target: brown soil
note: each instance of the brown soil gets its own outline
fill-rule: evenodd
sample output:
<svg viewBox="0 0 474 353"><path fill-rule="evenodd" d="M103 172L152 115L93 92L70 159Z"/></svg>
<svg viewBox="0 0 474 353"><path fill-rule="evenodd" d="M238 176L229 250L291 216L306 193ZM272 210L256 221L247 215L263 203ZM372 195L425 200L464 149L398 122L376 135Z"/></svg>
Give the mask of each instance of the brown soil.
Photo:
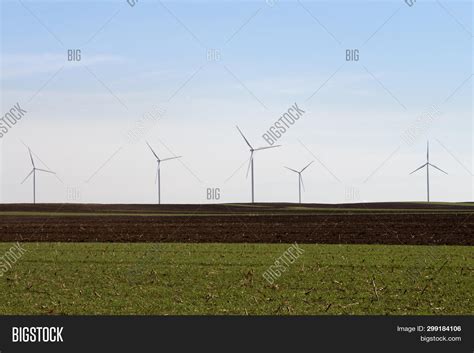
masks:
<svg viewBox="0 0 474 353"><path fill-rule="evenodd" d="M39 205L9 204L0 205L0 241L131 242L195 242L252 243L303 243L378 244L423 244L474 245L474 209L473 205L406 203L328 205L306 204L299 208L296 204L214 205L106 205L43 204ZM23 214L13 215L4 212L26 212Z"/></svg>

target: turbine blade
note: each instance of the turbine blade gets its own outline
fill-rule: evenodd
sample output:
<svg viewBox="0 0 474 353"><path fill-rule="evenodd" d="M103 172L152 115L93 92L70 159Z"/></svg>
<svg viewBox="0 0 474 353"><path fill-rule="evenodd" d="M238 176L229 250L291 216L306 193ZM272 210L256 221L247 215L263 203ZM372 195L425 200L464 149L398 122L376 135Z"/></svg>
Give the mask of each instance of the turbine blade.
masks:
<svg viewBox="0 0 474 353"><path fill-rule="evenodd" d="M53 174L57 174L55 172L43 169L38 168L34 168L37 170Z"/></svg>
<svg viewBox="0 0 474 353"><path fill-rule="evenodd" d="M298 171L288 167L285 166L283 167L289 170L294 172L299 173Z"/></svg>
<svg viewBox="0 0 474 353"><path fill-rule="evenodd" d="M426 166L427 166L428 163L426 163L424 164L410 173L408 174L410 175L423 168Z"/></svg>
<svg viewBox="0 0 474 353"><path fill-rule="evenodd" d="M303 189L304 192L305 190L305 188L303 180L301 173L299 175Z"/></svg>
<svg viewBox="0 0 474 353"><path fill-rule="evenodd" d="M429 139L427 142L427 163L429 163Z"/></svg>
<svg viewBox="0 0 474 353"><path fill-rule="evenodd" d="M250 157L248 166L246 174L246 178L248 178L248 176L251 166L253 159L253 152L252 150Z"/></svg>
<svg viewBox="0 0 474 353"><path fill-rule="evenodd" d="M31 170L29 174L25 177L21 183L22 184L31 176L34 171L34 170L35 169Z"/></svg>
<svg viewBox="0 0 474 353"><path fill-rule="evenodd" d="M31 150L28 146L28 150L31 161L33 168L35 168L35 166Z"/></svg>
<svg viewBox="0 0 474 353"><path fill-rule="evenodd" d="M448 173L436 166L430 163L428 163L429 165L433 167L446 174L447 176L448 174Z"/></svg>
<svg viewBox="0 0 474 353"><path fill-rule="evenodd" d="M282 145L276 145L274 146L270 146L258 148L255 149L255 151L267 149L279 147Z"/></svg>
<svg viewBox="0 0 474 353"><path fill-rule="evenodd" d="M252 150L253 148L242 132L238 126L236 126L236 127L243 138L247 144Z"/></svg>
<svg viewBox="0 0 474 353"><path fill-rule="evenodd" d="M311 165L314 161L311 161L310 163L303 168L300 172L302 172Z"/></svg>
<svg viewBox="0 0 474 353"><path fill-rule="evenodd" d="M181 158L183 156L177 156L173 157L167 158L160 160L161 162L169 160Z"/></svg>
<svg viewBox="0 0 474 353"><path fill-rule="evenodd" d="M148 142L146 142L146 143L158 161L159 160L160 160L158 156L157 155Z"/></svg>
<svg viewBox="0 0 474 353"><path fill-rule="evenodd" d="M159 163L158 165L155 176L155 184L157 184L158 176L158 174L160 167Z"/></svg>

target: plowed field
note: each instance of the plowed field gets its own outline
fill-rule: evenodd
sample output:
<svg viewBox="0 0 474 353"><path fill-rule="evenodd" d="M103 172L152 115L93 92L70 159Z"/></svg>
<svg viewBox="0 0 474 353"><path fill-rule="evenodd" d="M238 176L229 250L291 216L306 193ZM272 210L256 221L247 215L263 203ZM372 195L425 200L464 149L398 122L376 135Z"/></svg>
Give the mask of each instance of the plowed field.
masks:
<svg viewBox="0 0 474 353"><path fill-rule="evenodd" d="M301 206L289 204L265 204L193 205L62 205L50 204L34 205L8 204L0 205L0 241L48 242L151 242L230 243L293 243L362 244L425 244L474 245L474 206L470 204L382 203L333 205L307 204Z"/></svg>

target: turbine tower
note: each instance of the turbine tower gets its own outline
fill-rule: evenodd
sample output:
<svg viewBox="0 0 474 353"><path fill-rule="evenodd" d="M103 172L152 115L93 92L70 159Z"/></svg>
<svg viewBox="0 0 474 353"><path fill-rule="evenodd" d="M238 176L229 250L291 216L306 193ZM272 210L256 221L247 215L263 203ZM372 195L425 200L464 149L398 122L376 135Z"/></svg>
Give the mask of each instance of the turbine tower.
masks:
<svg viewBox="0 0 474 353"><path fill-rule="evenodd" d="M429 141L427 141L427 148L426 163L416 169L412 172L411 171L410 175L425 167L426 166L427 187L427 202L430 202L430 195L429 176L429 167L431 166L436 169L446 174L449 174L438 167L433 164L432 165L429 161Z"/></svg>
<svg viewBox="0 0 474 353"><path fill-rule="evenodd" d="M169 160L181 158L183 156L177 156L168 158L160 159L147 141L146 143L155 157L157 162L157 171L155 179L155 183L157 183L158 203L159 204L161 204L161 195L160 176L160 166L161 162L167 161Z"/></svg>
<svg viewBox="0 0 474 353"><path fill-rule="evenodd" d="M280 147L281 145L270 146L257 148L254 149L242 132L239 128L240 127L236 126L237 129L243 138L250 149L250 156L249 165L248 165L246 177L248 177L249 169L251 172L251 187L252 203L254 203L254 154L256 151L273 148Z"/></svg>
<svg viewBox="0 0 474 353"><path fill-rule="evenodd" d="M37 168L36 168L32 154L32 153L29 147L28 146L28 150L30 158L32 165L32 169L29 174L25 177L21 183L22 185L32 174L33 176L33 202L35 205L36 201L36 171L40 171L48 173L55 174L56 173L45 169Z"/></svg>
<svg viewBox="0 0 474 353"><path fill-rule="evenodd" d="M304 191L304 185L302 177L302 172L311 165L314 161L312 161L308 164L305 167L299 171L296 170L285 166L285 168L289 170L298 174L298 181L299 199L299 204L301 204L301 188L302 186Z"/></svg>

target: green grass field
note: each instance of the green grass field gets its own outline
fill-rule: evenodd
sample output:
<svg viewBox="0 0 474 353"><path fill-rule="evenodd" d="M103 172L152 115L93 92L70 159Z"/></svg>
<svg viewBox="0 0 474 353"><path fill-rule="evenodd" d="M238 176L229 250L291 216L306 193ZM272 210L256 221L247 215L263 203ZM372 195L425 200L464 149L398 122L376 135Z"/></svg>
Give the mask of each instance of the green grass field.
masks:
<svg viewBox="0 0 474 353"><path fill-rule="evenodd" d="M182 244L24 243L27 252L0 279L0 314L244 314L311 314L472 314L474 310L474 256L472 247L450 246L385 246L363 245L300 245L305 251L272 286L261 275L289 246L284 244ZM0 257L12 244L0 243Z"/></svg>

